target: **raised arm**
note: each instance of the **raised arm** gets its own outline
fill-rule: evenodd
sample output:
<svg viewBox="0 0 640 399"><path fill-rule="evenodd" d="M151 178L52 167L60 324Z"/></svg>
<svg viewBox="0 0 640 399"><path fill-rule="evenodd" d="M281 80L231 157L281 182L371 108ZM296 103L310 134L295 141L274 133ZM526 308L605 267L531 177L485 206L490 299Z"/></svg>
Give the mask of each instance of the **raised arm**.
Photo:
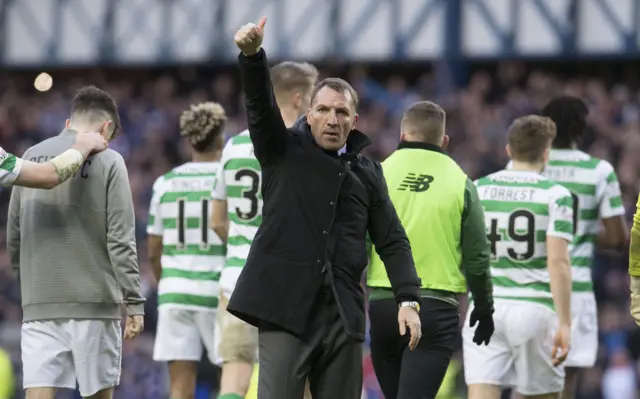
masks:
<svg viewBox="0 0 640 399"><path fill-rule="evenodd" d="M235 41L241 52L238 58L243 89L245 96L245 102L248 126L256 157L263 167L275 164L284 153L288 136L288 132L275 98L270 78L269 65L265 52L261 47L264 34L265 17L263 17L258 24L248 24L242 27L235 35Z"/></svg>
<svg viewBox="0 0 640 399"><path fill-rule="evenodd" d="M128 316L143 315L145 300L140 293L140 273L138 264L135 231L135 217L131 190L125 163L121 156L117 155L116 161L109 172L107 187L107 246L112 266L115 271L117 280L122 293Z"/></svg>
<svg viewBox="0 0 640 399"><path fill-rule="evenodd" d="M15 187L13 190L10 199L7 226L7 248L11 263L15 274L18 279L20 278L20 245L21 241L20 230L20 188Z"/></svg>
<svg viewBox="0 0 640 399"><path fill-rule="evenodd" d="M475 309L485 314L493 314L493 287L491 279L490 260L490 247L486 235L484 213L476 187L471 180L467 179L465 191L465 209L463 214L461 234L462 264L462 269L465 274L471 295L473 296Z"/></svg>
<svg viewBox="0 0 640 399"><path fill-rule="evenodd" d="M371 240L377 252L384 264L397 302L412 301L421 302L420 290L421 282L416 271L408 238L389 196L386 181L379 163L374 162L375 178L370 187L372 205L369 210L369 222L368 229Z"/></svg>

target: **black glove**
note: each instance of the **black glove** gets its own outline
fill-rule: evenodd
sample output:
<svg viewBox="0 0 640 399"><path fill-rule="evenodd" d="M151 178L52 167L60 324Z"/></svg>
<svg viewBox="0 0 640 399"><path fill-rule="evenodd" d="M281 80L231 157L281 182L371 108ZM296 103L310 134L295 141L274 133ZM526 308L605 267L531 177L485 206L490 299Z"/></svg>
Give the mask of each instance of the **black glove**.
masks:
<svg viewBox="0 0 640 399"><path fill-rule="evenodd" d="M492 336L494 332L494 322L492 317L492 313L478 311L478 309L474 308L471 313L470 318L470 327L474 327L477 323L478 324L473 338L473 342L479 345L483 344L488 345Z"/></svg>

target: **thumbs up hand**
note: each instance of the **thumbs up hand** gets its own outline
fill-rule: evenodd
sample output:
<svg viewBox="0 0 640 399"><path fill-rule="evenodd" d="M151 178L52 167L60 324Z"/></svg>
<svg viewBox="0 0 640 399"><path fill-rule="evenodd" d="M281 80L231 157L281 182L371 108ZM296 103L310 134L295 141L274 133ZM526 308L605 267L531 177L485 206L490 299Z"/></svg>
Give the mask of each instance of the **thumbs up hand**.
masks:
<svg viewBox="0 0 640 399"><path fill-rule="evenodd" d="M237 46L242 52L243 54L247 56L255 54L259 51L264 37L264 27L267 21L267 17L262 17L259 21L257 25L253 23L249 23L241 27L234 36L234 40Z"/></svg>

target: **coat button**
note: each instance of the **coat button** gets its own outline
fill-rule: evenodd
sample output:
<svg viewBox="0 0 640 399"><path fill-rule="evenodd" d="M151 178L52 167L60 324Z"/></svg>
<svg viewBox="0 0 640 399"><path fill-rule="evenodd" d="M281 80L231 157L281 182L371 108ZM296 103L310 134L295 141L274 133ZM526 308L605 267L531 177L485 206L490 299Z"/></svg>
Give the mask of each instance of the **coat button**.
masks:
<svg viewBox="0 0 640 399"><path fill-rule="evenodd" d="M338 176L343 176L343 174L344 173L340 172L339 171Z"/></svg>
<svg viewBox="0 0 640 399"><path fill-rule="evenodd" d="M332 201L331 200L329 204L331 205L329 206L333 206L336 204Z"/></svg>
<svg viewBox="0 0 640 399"><path fill-rule="evenodd" d="M327 235L327 231L325 229L322 233L323 235Z"/></svg>
<svg viewBox="0 0 640 399"><path fill-rule="evenodd" d="M322 262L320 261L322 260L318 259L315 261L319 264Z"/></svg>
<svg viewBox="0 0 640 399"><path fill-rule="evenodd" d="M351 161L347 161L347 164L350 165L351 165Z"/></svg>

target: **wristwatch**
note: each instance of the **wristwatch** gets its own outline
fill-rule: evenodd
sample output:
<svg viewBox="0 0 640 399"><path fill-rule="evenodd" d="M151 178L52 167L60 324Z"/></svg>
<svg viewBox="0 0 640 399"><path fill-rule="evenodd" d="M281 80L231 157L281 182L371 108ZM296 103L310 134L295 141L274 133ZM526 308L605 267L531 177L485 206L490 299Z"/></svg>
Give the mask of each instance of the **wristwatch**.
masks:
<svg viewBox="0 0 640 399"><path fill-rule="evenodd" d="M417 312L419 313L420 309L420 305L418 302L414 301L404 301L399 304L399 307L408 307L412 308Z"/></svg>

